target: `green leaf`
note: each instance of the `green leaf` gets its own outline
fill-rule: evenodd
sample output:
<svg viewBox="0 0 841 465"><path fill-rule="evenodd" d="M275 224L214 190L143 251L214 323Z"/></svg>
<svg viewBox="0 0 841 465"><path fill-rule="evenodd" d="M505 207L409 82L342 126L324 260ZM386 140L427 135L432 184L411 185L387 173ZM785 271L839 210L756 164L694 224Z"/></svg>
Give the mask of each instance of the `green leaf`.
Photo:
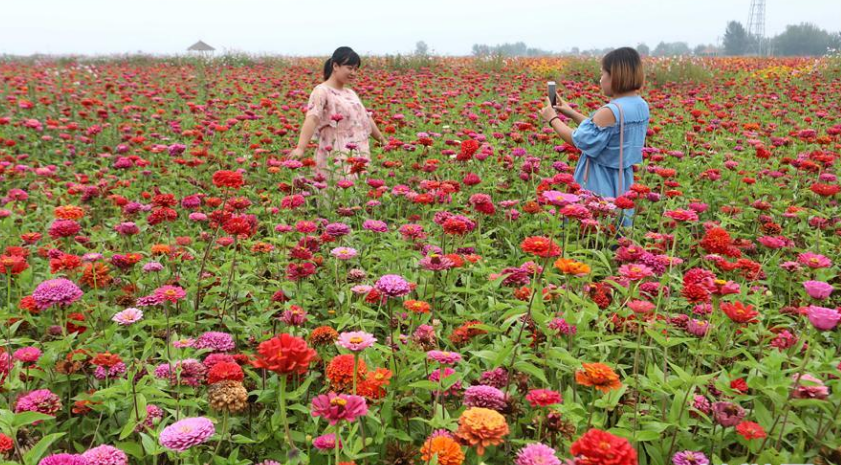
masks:
<svg viewBox="0 0 841 465"><path fill-rule="evenodd" d="M514 363L513 368L538 378L544 383L548 384L547 378L542 370L536 366L529 362L523 361L522 360Z"/></svg>
<svg viewBox="0 0 841 465"><path fill-rule="evenodd" d="M38 463L55 440L65 435L67 433L54 433L45 436L30 450L23 456L25 465L34 465Z"/></svg>
<svg viewBox="0 0 841 465"><path fill-rule="evenodd" d="M41 421L54 420L53 416L48 415L36 412L28 411L24 412L15 414L14 418L12 422L12 427L15 429Z"/></svg>

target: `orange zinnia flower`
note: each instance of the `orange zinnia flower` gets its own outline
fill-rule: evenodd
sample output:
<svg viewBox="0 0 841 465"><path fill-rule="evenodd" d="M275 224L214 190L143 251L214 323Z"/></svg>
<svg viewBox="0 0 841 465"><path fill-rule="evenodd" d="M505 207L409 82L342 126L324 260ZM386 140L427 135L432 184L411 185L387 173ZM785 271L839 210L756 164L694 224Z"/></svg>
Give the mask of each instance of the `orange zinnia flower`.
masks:
<svg viewBox="0 0 841 465"><path fill-rule="evenodd" d="M601 363L584 363L582 371L577 371L575 377L577 383L586 386L592 386L605 393L622 386L618 375L609 367Z"/></svg>
<svg viewBox="0 0 841 465"><path fill-rule="evenodd" d="M437 455L438 464L443 465L461 465L465 456L458 443L450 437L441 435L428 439L423 445L421 449L422 459L427 463L431 461L433 456Z"/></svg>
<svg viewBox="0 0 841 465"><path fill-rule="evenodd" d="M483 456L486 447L499 444L503 441L503 437L509 434L509 428L505 419L500 413L490 409L477 407L467 409L463 412L459 420L459 426L456 436L461 442L471 446L475 446L478 455Z"/></svg>
<svg viewBox="0 0 841 465"><path fill-rule="evenodd" d="M554 262L555 269L566 275L584 276L590 273L591 269L588 265L571 259L560 258Z"/></svg>

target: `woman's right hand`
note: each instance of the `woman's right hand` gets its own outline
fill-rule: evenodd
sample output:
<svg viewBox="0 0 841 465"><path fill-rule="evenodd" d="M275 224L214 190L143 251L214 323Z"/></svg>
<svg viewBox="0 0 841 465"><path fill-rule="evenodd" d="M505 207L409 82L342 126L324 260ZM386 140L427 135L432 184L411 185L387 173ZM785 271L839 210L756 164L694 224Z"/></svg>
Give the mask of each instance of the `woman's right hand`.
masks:
<svg viewBox="0 0 841 465"><path fill-rule="evenodd" d="M567 116L573 111L572 107L564 100L559 92L556 92L556 103L554 107L558 112Z"/></svg>
<svg viewBox="0 0 841 465"><path fill-rule="evenodd" d="M289 157L293 159L298 159L303 157L305 153L304 149L298 148L293 149L289 154Z"/></svg>

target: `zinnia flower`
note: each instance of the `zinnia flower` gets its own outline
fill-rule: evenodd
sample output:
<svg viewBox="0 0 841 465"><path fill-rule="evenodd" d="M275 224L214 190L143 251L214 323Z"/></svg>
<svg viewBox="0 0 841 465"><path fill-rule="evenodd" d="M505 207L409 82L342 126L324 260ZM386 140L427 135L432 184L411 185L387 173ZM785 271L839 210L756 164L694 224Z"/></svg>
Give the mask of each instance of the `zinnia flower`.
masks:
<svg viewBox="0 0 841 465"><path fill-rule="evenodd" d="M618 389L622 385L617 374L609 366L599 363L583 363L583 369L576 372L575 378L577 383L586 386L592 386L601 391L606 393L614 389Z"/></svg>
<svg viewBox="0 0 841 465"><path fill-rule="evenodd" d="M607 432L593 428L588 431L572 444L570 451L575 457L575 463L582 465L636 465L638 462L636 450L632 447L627 439L613 435Z"/></svg>
<svg viewBox="0 0 841 465"><path fill-rule="evenodd" d="M48 456L41 460L37 465L88 465L88 461L80 455L74 454L60 453Z"/></svg>
<svg viewBox="0 0 841 465"><path fill-rule="evenodd" d="M803 285L808 295L814 299L821 300L828 298L833 291L834 290L833 286L825 282L819 281L805 281Z"/></svg>
<svg viewBox="0 0 841 465"><path fill-rule="evenodd" d="M685 451L677 452L672 458L672 463L675 465L709 465L709 460L703 452L698 452L687 450Z"/></svg>
<svg viewBox="0 0 841 465"><path fill-rule="evenodd" d="M128 308L124 310L117 313L111 320L121 325L126 326L130 325L139 321L143 318L143 312L136 308Z"/></svg>
<svg viewBox="0 0 841 465"><path fill-rule="evenodd" d="M45 281L38 285L32 295L38 308L43 310L53 305L68 306L80 299L84 293L72 281L62 278L58 278Z"/></svg>
<svg viewBox="0 0 841 465"><path fill-rule="evenodd" d="M560 393L552 390L544 389L533 389L526 396L526 400L530 403L532 407L536 407L540 406L543 407L558 404L562 402L562 397Z"/></svg>
<svg viewBox="0 0 841 465"><path fill-rule="evenodd" d="M215 428L213 424L209 419L202 417L192 417L183 419L163 429L159 437L159 441L164 447L178 452L182 452L196 445L202 444L210 438L215 432Z"/></svg>
<svg viewBox="0 0 841 465"><path fill-rule="evenodd" d="M353 332L346 332L340 333L337 345L354 352L358 352L372 346L377 340L372 334L360 331Z"/></svg>
<svg viewBox="0 0 841 465"><path fill-rule="evenodd" d="M436 435L426 440L421 448L421 458L427 463L431 461L434 456L437 456L438 465L462 465L465 457L458 443L452 438L445 435Z"/></svg>
<svg viewBox="0 0 841 465"><path fill-rule="evenodd" d="M258 354L256 360L252 362L253 367L266 369L281 374L299 373L297 374L305 374L312 360L316 355L316 351L308 347L304 339L284 333L261 343L258 347Z"/></svg>
<svg viewBox="0 0 841 465"><path fill-rule="evenodd" d="M432 360L444 365L452 365L458 362L462 359L461 355L459 353L436 350L432 350L427 353L427 359Z"/></svg>
<svg viewBox="0 0 841 465"><path fill-rule="evenodd" d="M127 456L122 450L110 445L101 445L88 450L81 455L87 461L87 465L128 465L128 460Z"/></svg>
<svg viewBox="0 0 841 465"><path fill-rule="evenodd" d="M456 433L457 438L464 443L472 447L476 447L476 451L479 456L484 455L485 450L488 446L502 444L503 437L509 435L509 428L505 419L500 413L490 409L478 407L471 407L464 411L459 419L459 427Z"/></svg>
<svg viewBox="0 0 841 465"><path fill-rule="evenodd" d="M515 461L515 465L560 465L561 461L557 457L554 449L541 443L532 443L522 448L518 453Z"/></svg>
<svg viewBox="0 0 841 465"><path fill-rule="evenodd" d="M740 422L745 417L746 413L744 409L738 405L728 402L714 402L712 405L712 409L714 418L721 426L728 427L734 426Z"/></svg>
<svg viewBox="0 0 841 465"><path fill-rule="evenodd" d="M375 288L380 292L389 297L398 297L403 296L411 292L411 287L407 281L402 277L398 275L383 275L375 284Z"/></svg>
<svg viewBox="0 0 841 465"><path fill-rule="evenodd" d="M491 409L497 411L501 411L505 409L507 405L506 396L502 391L494 387L485 385L475 385L467 388L464 393L464 398L463 402L466 407L481 407Z"/></svg>
<svg viewBox="0 0 841 465"><path fill-rule="evenodd" d="M367 403L364 397L354 395L338 394L332 392L315 397L312 401L312 417L322 417L328 420L332 426L343 420L350 422L354 421L358 417L366 415L368 411Z"/></svg>
<svg viewBox="0 0 841 465"><path fill-rule="evenodd" d="M818 306L809 306L806 310L806 315L814 327L820 331L826 331L833 330L838 324L841 319L841 315L837 310Z"/></svg>

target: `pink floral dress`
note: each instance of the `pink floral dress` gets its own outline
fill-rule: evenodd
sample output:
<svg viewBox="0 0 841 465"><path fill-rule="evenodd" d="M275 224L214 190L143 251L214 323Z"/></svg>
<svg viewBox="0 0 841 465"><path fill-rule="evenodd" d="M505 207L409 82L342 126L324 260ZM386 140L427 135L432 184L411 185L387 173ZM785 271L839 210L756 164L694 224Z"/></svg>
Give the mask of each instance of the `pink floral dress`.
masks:
<svg viewBox="0 0 841 465"><path fill-rule="evenodd" d="M323 83L316 86L310 95L306 116L312 115L318 118L315 135L319 144L316 154L316 163L318 172L326 175L333 167L331 161L340 163L350 156L370 158L369 138L372 130L370 116L358 96L352 89L346 88L340 90ZM349 166L343 163L342 169L346 174L349 170Z"/></svg>

